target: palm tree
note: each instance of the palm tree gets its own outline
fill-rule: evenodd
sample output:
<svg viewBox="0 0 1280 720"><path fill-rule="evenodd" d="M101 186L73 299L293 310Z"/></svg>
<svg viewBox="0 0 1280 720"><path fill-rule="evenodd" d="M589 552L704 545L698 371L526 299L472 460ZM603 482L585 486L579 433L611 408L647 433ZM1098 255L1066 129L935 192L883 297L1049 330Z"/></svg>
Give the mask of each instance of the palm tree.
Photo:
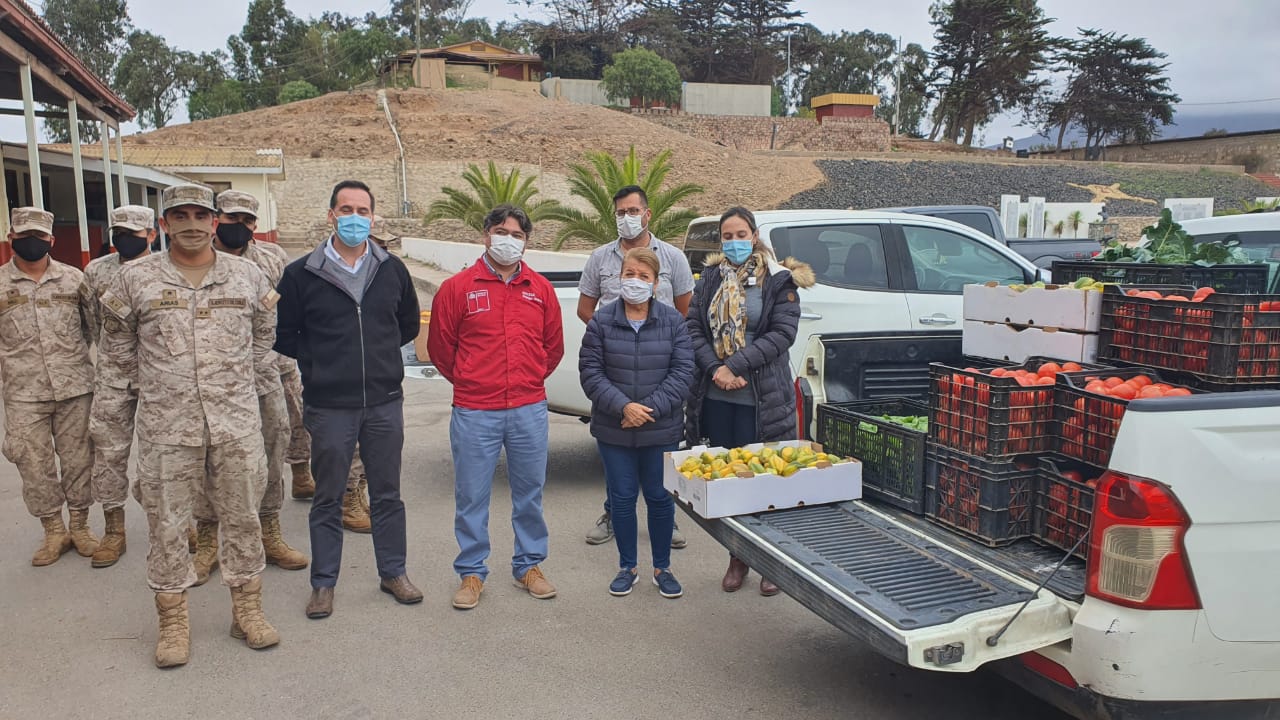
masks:
<svg viewBox="0 0 1280 720"><path fill-rule="evenodd" d="M1054 224L1053 229L1054 232L1057 237L1062 237L1065 231L1067 221L1061 220Z"/></svg>
<svg viewBox="0 0 1280 720"><path fill-rule="evenodd" d="M521 180L519 168L512 168L505 176L500 174L495 163L489 160L486 173L476 164L469 165L462 176L473 192L443 186L441 191L446 197L431 204L424 219L424 224L446 219L459 220L477 231L482 231L484 218L491 209L502 204L511 204L524 210L532 222L548 219L561 206L554 199L534 200L539 191L532 185L538 176L531 176Z"/></svg>
<svg viewBox="0 0 1280 720"><path fill-rule="evenodd" d="M598 151L587 153L588 164L571 165L569 179L570 193L586 201L591 209L587 212L559 205L548 218L564 223L554 242L554 249L560 249L567 240L580 239L599 245L615 240L617 235L613 196L620 188L636 184L645 190L652 215L649 231L658 238L682 237L689 223L699 215L692 209L674 210L676 203L705 191L701 185L685 183L666 189L662 187L670 170L670 150L665 150L653 158L646 172L643 168L633 145L622 163L606 152Z"/></svg>
<svg viewBox="0 0 1280 720"><path fill-rule="evenodd" d="M1078 236L1078 231L1081 225L1084 224L1084 213L1080 210L1076 210L1069 214L1067 220L1068 225L1074 237Z"/></svg>
<svg viewBox="0 0 1280 720"><path fill-rule="evenodd" d="M1019 237L1026 237L1028 233L1029 221L1029 217L1027 213L1022 213L1019 217Z"/></svg>

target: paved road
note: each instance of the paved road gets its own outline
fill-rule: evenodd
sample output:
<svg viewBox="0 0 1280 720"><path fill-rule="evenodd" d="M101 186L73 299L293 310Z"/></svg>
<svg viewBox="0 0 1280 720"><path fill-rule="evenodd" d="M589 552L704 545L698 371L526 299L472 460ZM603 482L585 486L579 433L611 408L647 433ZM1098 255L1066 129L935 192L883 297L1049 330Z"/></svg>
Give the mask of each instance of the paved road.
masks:
<svg viewBox="0 0 1280 720"><path fill-rule="evenodd" d="M552 539L547 573L561 591L554 601L535 601L511 585L506 560L512 548L505 477L500 478L493 505L494 567L480 607L465 613L453 609L451 464L447 437L449 386L444 381L408 380L404 491L409 515L410 577L427 593L424 604L403 608L378 591L369 536L347 534L346 556L331 619L308 621L302 612L309 590L306 572L266 571L264 606L284 639L278 648L256 653L228 636L229 595L216 581L191 591L193 651L188 667L162 672L151 665L157 624L144 579L145 519L136 504L128 507L129 552L114 569L95 570L73 552L44 570L28 565L40 527L23 508L16 471L0 462L0 718L36 717L159 718L207 717L328 718L720 718L731 717L991 720L1062 719L1055 711L991 675L951 676L901 668L862 647L785 596L762 598L752 590L726 595L717 588L727 554L689 523L690 547L675 553L674 570L685 585L686 597L669 602L644 583L628 598L612 598L605 589L617 566L614 545L588 547L581 539L603 500L599 462L586 428L574 419L556 418L552 422L551 465L545 503ZM283 522L288 540L306 549L306 503L287 501Z"/></svg>

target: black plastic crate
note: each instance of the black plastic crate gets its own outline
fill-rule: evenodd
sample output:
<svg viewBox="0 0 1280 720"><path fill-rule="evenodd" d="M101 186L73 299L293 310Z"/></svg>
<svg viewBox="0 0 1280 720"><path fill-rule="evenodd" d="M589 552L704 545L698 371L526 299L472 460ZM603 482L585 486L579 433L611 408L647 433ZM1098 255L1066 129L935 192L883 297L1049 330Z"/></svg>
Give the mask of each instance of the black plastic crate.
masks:
<svg viewBox="0 0 1280 720"><path fill-rule="evenodd" d="M1129 400L1099 394L1085 390L1089 373L1059 375L1055 389L1055 415L1057 420L1058 452L1068 458L1101 467L1108 467L1115 440ZM1192 388L1169 382L1160 373L1144 368L1112 369L1097 371L1097 378L1104 381L1112 376L1127 380L1143 374L1152 380L1152 384L1161 383L1195 392Z"/></svg>
<svg viewBox="0 0 1280 720"><path fill-rule="evenodd" d="M1269 265L1265 263L1238 265L1217 265L1211 266L1089 261L1055 261L1052 265L1052 277L1056 284L1068 284L1082 277L1090 277L1101 282L1128 285L1189 285L1195 287L1213 287L1217 292L1232 293L1264 293L1268 287Z"/></svg>
<svg viewBox="0 0 1280 720"><path fill-rule="evenodd" d="M881 419L881 415L914 416L929 416L929 407L926 403L904 398L896 398L819 405L817 413L817 439L829 453L858 458L862 463L862 481L865 495L918 514L923 514L926 433L910 429L900 424Z"/></svg>
<svg viewBox="0 0 1280 720"><path fill-rule="evenodd" d="M1065 551L1075 550L1074 554L1082 558L1087 557L1088 547L1084 542L1077 548L1076 543L1089 532L1093 513L1096 484L1105 469L1060 456L1044 456L1039 459L1032 534L1037 540Z"/></svg>
<svg viewBox="0 0 1280 720"><path fill-rule="evenodd" d="M989 546L1004 545L1031 535L1037 469L1032 456L1011 462L997 463L946 449L930 443L929 447L925 491L925 515L934 522L956 530Z"/></svg>
<svg viewBox="0 0 1280 720"><path fill-rule="evenodd" d="M1041 357L1033 357L1021 364L1000 364L975 371L936 363L930 365L931 381L929 437L931 443L991 461L1002 461L1021 455L1051 451L1056 445L1053 384L1022 386L1013 377L998 377L988 374L993 370L1037 369L1046 363L1062 361ZM1082 368L1079 372L1097 372L1105 369L1102 365L1075 363Z"/></svg>
<svg viewBox="0 0 1280 720"><path fill-rule="evenodd" d="M1280 384L1280 295L1214 293L1197 302L1135 297L1126 293L1145 288L1107 287L1103 297L1099 339L1099 359L1192 374L1198 379L1220 385L1266 387ZM1168 295L1166 288L1151 288ZM1188 288L1183 296L1191 296Z"/></svg>

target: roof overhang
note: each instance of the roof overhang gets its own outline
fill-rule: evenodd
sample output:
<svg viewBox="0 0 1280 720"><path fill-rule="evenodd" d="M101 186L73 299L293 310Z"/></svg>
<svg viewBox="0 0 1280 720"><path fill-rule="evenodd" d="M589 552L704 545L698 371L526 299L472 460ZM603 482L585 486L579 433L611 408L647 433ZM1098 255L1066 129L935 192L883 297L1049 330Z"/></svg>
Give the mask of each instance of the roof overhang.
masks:
<svg viewBox="0 0 1280 720"><path fill-rule="evenodd" d="M126 179L162 187L191 182L190 178L177 174L126 162L123 167ZM42 148L40 152L40 161L42 166L51 166L70 170L74 169L72 153ZM3 143L3 160L26 164L28 160L26 145L14 143ZM100 174L104 172L101 158L82 154L82 164L85 171ZM112 163L113 176L119 172L118 165Z"/></svg>

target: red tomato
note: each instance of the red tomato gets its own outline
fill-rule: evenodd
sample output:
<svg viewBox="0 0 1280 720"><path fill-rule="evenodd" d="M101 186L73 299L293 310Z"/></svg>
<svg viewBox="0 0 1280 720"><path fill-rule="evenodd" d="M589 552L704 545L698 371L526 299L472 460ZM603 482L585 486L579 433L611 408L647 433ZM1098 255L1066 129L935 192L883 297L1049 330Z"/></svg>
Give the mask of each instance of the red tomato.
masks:
<svg viewBox="0 0 1280 720"><path fill-rule="evenodd" d="M1069 470L1061 473L1062 477L1073 482L1079 483L1083 481L1081 473L1074 470Z"/></svg>
<svg viewBox="0 0 1280 720"><path fill-rule="evenodd" d="M1126 291L1126 295L1132 297L1138 297L1142 291L1135 289L1131 289Z"/></svg>
<svg viewBox="0 0 1280 720"><path fill-rule="evenodd" d="M1077 363L1068 361L1062 364L1061 370L1064 372L1078 372L1082 370L1082 367Z"/></svg>
<svg viewBox="0 0 1280 720"><path fill-rule="evenodd" d="M1132 384L1122 383L1110 388L1110 394L1114 397L1126 400L1130 400L1135 398L1137 391Z"/></svg>
<svg viewBox="0 0 1280 720"><path fill-rule="evenodd" d="M1055 375L1062 371L1062 367L1056 362L1049 362L1041 365L1037 370L1037 374L1043 377L1047 375L1050 376Z"/></svg>
<svg viewBox="0 0 1280 720"><path fill-rule="evenodd" d="M1187 302L1190 300L1186 297L1181 295L1168 295L1163 298L1165 300L1176 301Z"/></svg>
<svg viewBox="0 0 1280 720"><path fill-rule="evenodd" d="M1139 399L1155 398L1160 398L1165 396L1165 392L1158 387L1152 386L1142 387L1137 396Z"/></svg>
<svg viewBox="0 0 1280 720"><path fill-rule="evenodd" d="M1185 388L1172 388L1164 393L1164 397L1188 396L1192 394L1192 392Z"/></svg>
<svg viewBox="0 0 1280 720"><path fill-rule="evenodd" d="M1052 375L1042 375L1036 380L1035 384L1043 386L1046 385L1054 385L1056 381L1055 377Z"/></svg>
<svg viewBox="0 0 1280 720"><path fill-rule="evenodd" d="M1108 388L1113 388L1123 383L1124 381L1123 379L1115 376L1112 376L1103 381L1104 385Z"/></svg>
<svg viewBox="0 0 1280 720"><path fill-rule="evenodd" d="M1126 381L1140 388L1144 388L1152 384L1152 379L1145 375L1139 375Z"/></svg>

